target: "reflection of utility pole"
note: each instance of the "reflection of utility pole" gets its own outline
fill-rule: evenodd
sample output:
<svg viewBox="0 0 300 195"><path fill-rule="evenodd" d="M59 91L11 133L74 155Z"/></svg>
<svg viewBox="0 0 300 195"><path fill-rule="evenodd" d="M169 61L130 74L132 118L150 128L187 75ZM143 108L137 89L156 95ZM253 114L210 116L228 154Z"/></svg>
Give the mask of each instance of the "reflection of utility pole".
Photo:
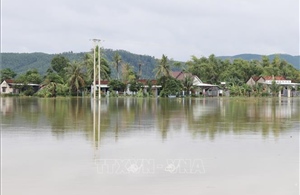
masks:
<svg viewBox="0 0 300 195"><path fill-rule="evenodd" d="M93 93L94 99L96 99L96 48L98 45L98 50L99 56L98 63L99 67L98 72L99 76L98 74L98 78L99 94L99 99L100 97L100 46L97 44L102 40L98 39L92 39L92 40L94 43L94 76L93 91L94 95Z"/></svg>

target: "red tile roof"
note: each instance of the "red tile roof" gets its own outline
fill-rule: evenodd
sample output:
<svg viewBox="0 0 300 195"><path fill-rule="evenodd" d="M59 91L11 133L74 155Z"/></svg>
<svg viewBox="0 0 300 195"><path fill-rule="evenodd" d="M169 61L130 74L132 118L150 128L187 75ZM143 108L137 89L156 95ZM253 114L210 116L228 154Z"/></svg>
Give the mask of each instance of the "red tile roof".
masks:
<svg viewBox="0 0 300 195"><path fill-rule="evenodd" d="M262 77L258 76L252 76L251 78L256 82L257 81Z"/></svg>
<svg viewBox="0 0 300 195"><path fill-rule="evenodd" d="M194 76L190 73L186 73L181 71L173 71L169 74L174 78L175 78L179 80L184 80L184 78L190 76L190 77Z"/></svg>
<svg viewBox="0 0 300 195"><path fill-rule="evenodd" d="M107 80L102 80L101 79L100 84L105 85L109 83L109 81ZM96 84L100 83L98 81L98 80L96 80Z"/></svg>
<svg viewBox="0 0 300 195"><path fill-rule="evenodd" d="M261 78L264 78L266 80L286 80L286 78L282 76L273 76L275 77L271 76L264 76Z"/></svg>
<svg viewBox="0 0 300 195"><path fill-rule="evenodd" d="M145 85L147 84L148 80L144 79L141 79L137 81ZM156 85L157 84L157 80L151 80L152 85Z"/></svg>
<svg viewBox="0 0 300 195"><path fill-rule="evenodd" d="M15 82L11 79L5 79L6 83L11 84L9 83L13 83Z"/></svg>

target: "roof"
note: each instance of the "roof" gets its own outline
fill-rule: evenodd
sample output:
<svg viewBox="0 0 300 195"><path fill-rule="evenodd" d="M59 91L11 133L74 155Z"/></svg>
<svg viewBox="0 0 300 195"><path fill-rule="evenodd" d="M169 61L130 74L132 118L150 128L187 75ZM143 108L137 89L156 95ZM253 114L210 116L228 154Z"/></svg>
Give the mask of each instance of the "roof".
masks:
<svg viewBox="0 0 300 195"><path fill-rule="evenodd" d="M184 78L188 77L192 77L194 76L190 73L188 73L181 71L172 71L171 73L170 71L170 76L171 76L176 79L180 80L184 80Z"/></svg>
<svg viewBox="0 0 300 195"><path fill-rule="evenodd" d="M9 84L14 83L14 80L10 79L5 79L4 81Z"/></svg>
<svg viewBox="0 0 300 195"><path fill-rule="evenodd" d="M256 82L257 81L262 77L258 76L252 76L251 78Z"/></svg>
<svg viewBox="0 0 300 195"><path fill-rule="evenodd" d="M107 80L102 80L101 79L100 84L106 85L110 82ZM96 80L96 84L100 83L98 81L98 80Z"/></svg>
<svg viewBox="0 0 300 195"><path fill-rule="evenodd" d="M263 79L268 80L286 80L286 78L282 76L262 76Z"/></svg>
<svg viewBox="0 0 300 195"><path fill-rule="evenodd" d="M146 85L149 80L144 79L140 79L137 81L145 85L145 83ZM157 84L157 80L150 80L152 84L152 85L156 85Z"/></svg>

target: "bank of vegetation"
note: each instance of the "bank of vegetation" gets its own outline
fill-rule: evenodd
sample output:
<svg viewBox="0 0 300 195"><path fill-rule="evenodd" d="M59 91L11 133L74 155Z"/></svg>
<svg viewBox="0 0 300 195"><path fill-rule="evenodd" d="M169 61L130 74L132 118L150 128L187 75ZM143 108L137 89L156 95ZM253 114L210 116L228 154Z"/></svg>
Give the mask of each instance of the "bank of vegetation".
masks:
<svg viewBox="0 0 300 195"><path fill-rule="evenodd" d="M247 80L252 76L282 76L296 83L300 83L300 71L277 55L272 60L267 56L263 56L260 60L224 59L218 58L213 54L208 57L200 57L192 56L190 60L186 62L176 62L163 55L160 60L153 57L141 56L135 59L126 59L129 55L121 55L123 51L118 51L108 50L100 59L101 80L107 80L110 88L111 95L116 96L116 91L124 91L126 87L130 84L130 89L135 95L140 97L153 95L151 90L146 91L142 89L144 85L138 81L141 79L148 79L147 85L151 87L151 79L156 78L157 84L162 86L159 95L163 97L172 94L178 94L184 91L188 94L194 90L192 77L187 77L180 81L171 76L172 69L198 76L203 82L218 85L222 82L226 82L226 85L221 87L230 91L231 96L262 96L266 95L262 85L256 85L252 86L246 85ZM50 97L76 95L89 95L94 76L94 56L93 52L78 54L76 58L68 58L66 54L53 55L50 64L43 75L37 68L28 69L24 73L18 74L10 68L5 68L1 70L1 80L8 79L13 79L15 83L24 83L17 87L22 91L21 95L35 95L41 97ZM40 84L41 88L38 92L34 91L32 87L28 85L30 83ZM270 88L275 92L281 89L275 84ZM96 64L98 64L98 48L96 48ZM145 75L144 71L148 73L150 68L152 75ZM96 70L96 78L98 78L98 70ZM133 61L134 65L127 62Z"/></svg>

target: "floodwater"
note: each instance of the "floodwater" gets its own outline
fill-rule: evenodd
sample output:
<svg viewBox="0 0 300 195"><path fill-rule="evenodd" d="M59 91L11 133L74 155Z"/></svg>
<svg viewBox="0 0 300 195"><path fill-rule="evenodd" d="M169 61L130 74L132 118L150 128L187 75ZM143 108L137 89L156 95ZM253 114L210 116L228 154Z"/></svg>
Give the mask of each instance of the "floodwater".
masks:
<svg viewBox="0 0 300 195"><path fill-rule="evenodd" d="M0 98L1 111L2 177L2 195L9 195L70 195L95 194L114 195L124 194L133 195L179 195L183 194L194 195L298 195L299 191L299 162L300 98L261 98L217 98L195 99L151 99L117 98L94 100L87 98L38 99L34 98Z"/></svg>

